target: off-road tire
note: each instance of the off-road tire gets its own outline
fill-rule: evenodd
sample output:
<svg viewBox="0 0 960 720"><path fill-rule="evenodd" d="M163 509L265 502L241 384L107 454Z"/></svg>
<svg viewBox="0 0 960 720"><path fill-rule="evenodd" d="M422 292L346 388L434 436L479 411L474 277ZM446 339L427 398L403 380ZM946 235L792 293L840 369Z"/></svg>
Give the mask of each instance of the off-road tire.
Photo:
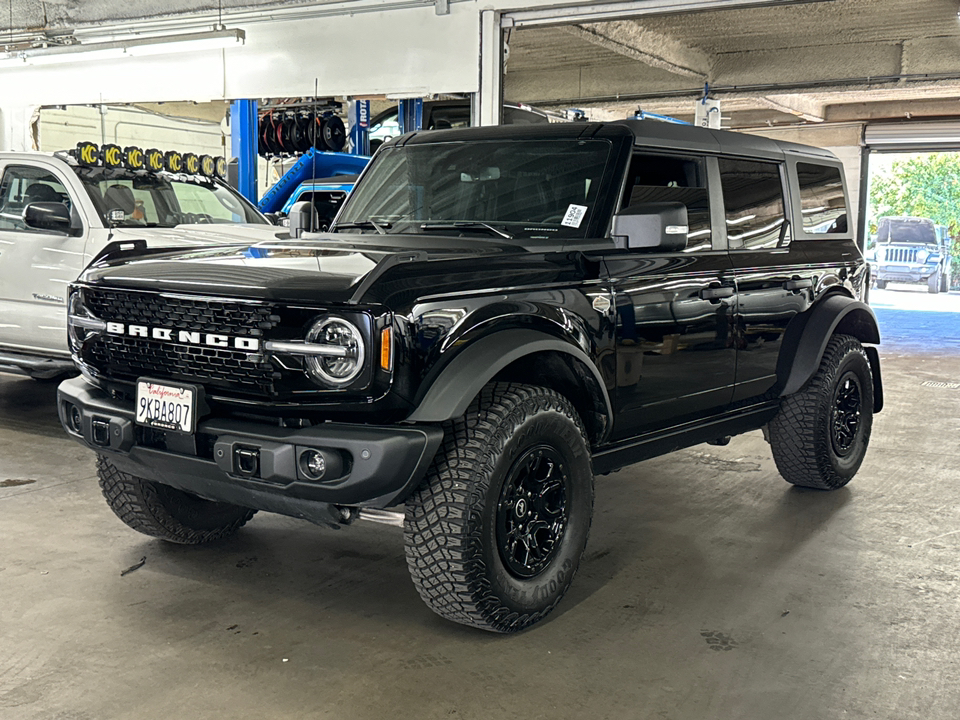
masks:
<svg viewBox="0 0 960 720"><path fill-rule="evenodd" d="M876 288L882 290L886 288L887 287L888 281L884 279L878 279L874 282L876 282Z"/></svg>
<svg viewBox="0 0 960 720"><path fill-rule="evenodd" d="M777 468L786 481L795 485L824 490L837 489L847 484L858 471L866 452L871 432L874 402L872 376L867 356L857 338L835 334L828 343L817 372L801 390L783 399L778 413L769 424L769 438ZM859 419L847 452L839 452L834 438L835 406L848 380L857 386L859 397Z"/></svg>
<svg viewBox="0 0 960 720"><path fill-rule="evenodd" d="M951 279L950 275L949 270L941 273L940 288L941 293L947 293L950 291Z"/></svg>
<svg viewBox="0 0 960 720"><path fill-rule="evenodd" d="M932 294L936 294L940 292L941 280L941 273L939 270L929 277L927 281L928 289L928 293Z"/></svg>
<svg viewBox="0 0 960 720"><path fill-rule="evenodd" d="M404 531L408 569L421 598L436 613L449 620L485 630L504 633L515 632L536 623L551 612L569 588L587 542L593 507L593 478L588 439L576 411L568 400L550 389L519 384L493 383L487 384L462 417L445 424L445 439L424 482L407 501ZM510 569L499 540L504 537L499 525L505 508L513 507L504 500L523 461L542 448L555 455L565 490L565 527L543 560L548 564L531 576L522 577Z"/></svg>
<svg viewBox="0 0 960 720"><path fill-rule="evenodd" d="M172 487L153 482L121 471L103 456L98 456L97 467L100 488L108 504L119 519L134 530L172 543L196 545L222 539L232 535L254 516L257 511L229 504L210 501Z"/></svg>

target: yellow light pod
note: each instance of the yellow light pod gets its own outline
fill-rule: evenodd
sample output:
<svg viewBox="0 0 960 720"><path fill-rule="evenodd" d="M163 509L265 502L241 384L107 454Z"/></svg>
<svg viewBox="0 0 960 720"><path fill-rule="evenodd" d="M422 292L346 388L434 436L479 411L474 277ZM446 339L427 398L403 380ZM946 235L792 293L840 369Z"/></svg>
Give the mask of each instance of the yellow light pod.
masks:
<svg viewBox="0 0 960 720"><path fill-rule="evenodd" d="M75 155L79 164L86 167L93 167L98 165L100 157L99 146L90 142L81 142L77 144Z"/></svg>
<svg viewBox="0 0 960 720"><path fill-rule="evenodd" d="M217 157L215 160L215 175L223 180L226 176L227 172L227 163L225 157Z"/></svg>
<svg viewBox="0 0 960 720"><path fill-rule="evenodd" d="M124 164L127 169L136 170L141 170L145 168L145 155L143 150L137 147L131 146L124 149Z"/></svg>
<svg viewBox="0 0 960 720"><path fill-rule="evenodd" d="M118 168L122 166L124 161L124 153L120 146L112 144L107 144L102 147L101 153L104 166L111 168Z"/></svg>
<svg viewBox="0 0 960 720"><path fill-rule="evenodd" d="M200 170L202 174L208 177L214 175L215 167L215 163L213 157L206 155L200 156Z"/></svg>
<svg viewBox="0 0 960 720"><path fill-rule="evenodd" d="M183 166L186 172L192 174L198 174L200 169L200 161L198 156L192 153L188 153L183 156Z"/></svg>
<svg viewBox="0 0 960 720"><path fill-rule="evenodd" d="M164 166L167 171L175 173L180 173L183 169L183 158L180 153L173 151L168 151L164 156Z"/></svg>
<svg viewBox="0 0 960 720"><path fill-rule="evenodd" d="M145 164L147 169L153 172L161 172L164 168L164 153L157 149L148 149L145 154Z"/></svg>

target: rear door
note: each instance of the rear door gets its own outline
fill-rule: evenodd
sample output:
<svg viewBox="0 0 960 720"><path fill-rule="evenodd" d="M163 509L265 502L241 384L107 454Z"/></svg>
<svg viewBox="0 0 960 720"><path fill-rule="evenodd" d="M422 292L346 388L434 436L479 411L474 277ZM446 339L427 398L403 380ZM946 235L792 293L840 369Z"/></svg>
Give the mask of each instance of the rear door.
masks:
<svg viewBox="0 0 960 720"><path fill-rule="evenodd" d="M786 327L795 316L810 306L816 274L808 264L801 243L793 242L789 208L785 201L786 171L783 162L723 157L718 160L724 207L724 220L728 244L736 278L738 301L736 340L738 350L735 401L743 401L765 395L775 385L777 364Z"/></svg>
<svg viewBox="0 0 960 720"><path fill-rule="evenodd" d="M616 415L613 439L626 438L719 412L731 402L736 366L736 350L733 339L736 299L731 261L715 228L721 217L717 201L711 203L708 179L715 160L703 156L639 151L633 155L622 206L658 202L681 202L688 208L688 245L680 252L619 251L604 258L616 302Z"/></svg>
<svg viewBox="0 0 960 720"><path fill-rule="evenodd" d="M0 165L0 345L28 352L68 356L66 337L66 307L67 287L79 274L84 266L85 232L72 235L29 228L22 221L23 209L32 202L61 202L73 209L75 202L63 179L56 170L43 164L32 164L27 161L15 161Z"/></svg>

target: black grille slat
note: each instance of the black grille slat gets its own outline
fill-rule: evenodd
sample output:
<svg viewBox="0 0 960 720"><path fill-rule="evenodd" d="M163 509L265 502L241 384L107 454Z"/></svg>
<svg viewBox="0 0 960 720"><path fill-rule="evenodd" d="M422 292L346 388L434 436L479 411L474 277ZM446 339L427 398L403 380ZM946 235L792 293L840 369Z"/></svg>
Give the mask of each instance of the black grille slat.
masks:
<svg viewBox="0 0 960 720"><path fill-rule="evenodd" d="M195 382L249 393L272 395L277 371L263 355L240 350L162 341L126 335L104 333L91 339L84 348L85 361L108 378L132 382L141 376ZM234 338L261 338L265 332L280 323L272 306L265 304L173 297L157 293L127 292L95 288L84 288L83 303L92 315L104 321L183 331L216 333Z"/></svg>

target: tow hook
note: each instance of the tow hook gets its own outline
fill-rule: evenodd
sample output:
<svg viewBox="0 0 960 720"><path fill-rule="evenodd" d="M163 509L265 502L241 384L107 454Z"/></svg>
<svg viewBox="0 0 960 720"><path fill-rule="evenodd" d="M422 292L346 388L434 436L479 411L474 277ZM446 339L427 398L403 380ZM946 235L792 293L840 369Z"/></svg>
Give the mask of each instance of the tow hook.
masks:
<svg viewBox="0 0 960 720"><path fill-rule="evenodd" d="M404 512L373 509L339 506L335 506L335 511L341 515L340 524L348 525L357 520L361 520L400 527L404 527Z"/></svg>

